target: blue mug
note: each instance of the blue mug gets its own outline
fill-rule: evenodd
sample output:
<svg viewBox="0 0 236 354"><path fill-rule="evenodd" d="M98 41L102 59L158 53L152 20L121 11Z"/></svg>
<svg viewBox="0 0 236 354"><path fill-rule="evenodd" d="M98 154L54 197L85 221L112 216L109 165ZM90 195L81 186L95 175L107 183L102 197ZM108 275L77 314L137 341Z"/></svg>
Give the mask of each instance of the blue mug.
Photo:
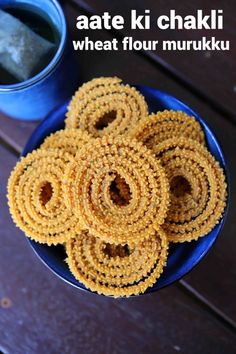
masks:
<svg viewBox="0 0 236 354"><path fill-rule="evenodd" d="M54 56L48 65L36 75L29 79L19 83L7 85L0 84L0 111L15 119L26 120L30 121L43 119L48 113L61 104L73 94L77 87L79 82L79 75L74 60L72 46L67 39L68 35L65 17L62 8L56 0L1 0L0 7L2 9L15 6L19 8L28 9L39 15L44 13L46 18L50 19L52 25L58 33L59 37L59 43L58 48Z"/></svg>

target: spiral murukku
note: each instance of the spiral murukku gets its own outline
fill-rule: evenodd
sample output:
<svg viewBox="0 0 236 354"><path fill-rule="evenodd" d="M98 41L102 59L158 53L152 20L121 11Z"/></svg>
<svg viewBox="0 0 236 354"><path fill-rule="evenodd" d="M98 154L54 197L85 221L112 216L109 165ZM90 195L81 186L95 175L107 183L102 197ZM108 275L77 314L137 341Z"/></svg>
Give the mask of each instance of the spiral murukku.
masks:
<svg viewBox="0 0 236 354"><path fill-rule="evenodd" d="M71 155L75 156L79 149L85 145L91 138L87 133L82 131L78 129L72 129L68 130L60 130L54 133L47 137L41 146L42 149L60 149L71 154Z"/></svg>
<svg viewBox="0 0 236 354"><path fill-rule="evenodd" d="M116 297L126 297L143 293L151 286L155 283L160 276L166 263L167 257L168 244L166 236L162 229L158 229L153 232L148 239L132 246L127 245L116 245L107 243L91 235L89 232L85 231L75 238L68 241L66 245L67 257L67 262L71 271L77 280L81 282L88 288L100 294Z"/></svg>
<svg viewBox="0 0 236 354"><path fill-rule="evenodd" d="M104 135L110 135L115 136L126 133L135 126L140 119L148 115L148 108L144 98L135 88L128 85L122 84L120 79L116 78L98 78L82 86L74 95L68 109L66 121L66 128L79 128L86 131L94 137L100 137Z"/></svg>
<svg viewBox="0 0 236 354"><path fill-rule="evenodd" d="M226 204L226 186L224 174L218 163L205 147L193 140L184 138L173 138L164 141L152 149L158 159L160 159L169 180L170 186L170 195L171 201L165 222L163 227L167 234L168 240L174 242L181 242L194 240L209 233L218 222L222 215Z"/></svg>
<svg viewBox="0 0 236 354"><path fill-rule="evenodd" d="M142 118L133 130L130 135L140 141L148 147L151 148L157 144L167 139L176 137L181 137L190 138L204 144L204 133L200 125L193 116L189 116L185 113L181 111L165 110L166 111L154 113L149 116Z"/></svg>
<svg viewBox="0 0 236 354"><path fill-rule="evenodd" d="M76 160L67 166L65 176L65 194L68 206L73 209L78 216L84 228L88 228L93 235L100 238L109 243L122 244L139 242L148 237L153 231L153 227L163 224L166 215L169 201L169 187L164 170L150 150L135 140L124 138L103 137L99 139L95 139L78 152L76 156ZM120 205L112 200L111 189L111 185L118 176L128 185L129 197L128 203L124 205Z"/></svg>
<svg viewBox="0 0 236 354"><path fill-rule="evenodd" d="M121 79L114 77L101 77L90 81L82 85L73 97L68 108L65 130L60 130L46 138L41 147L20 160L10 175L8 183L8 201L13 220L20 229L33 240L50 245L63 244L66 248L68 266L74 277L88 288L100 294L116 297L126 297L143 293L158 280L166 263L169 242L181 242L195 240L208 234L220 220L224 211L227 194L224 173L219 164L206 148L203 130L195 118L180 111L164 111L149 115L147 105L143 96L133 87L123 84Z"/></svg>
<svg viewBox="0 0 236 354"><path fill-rule="evenodd" d="M50 245L60 243L67 241L70 237L75 235L75 231L77 227L78 221L77 217L73 214L71 209L65 204L62 185L65 168L68 163L72 161L73 157L69 154L57 149L51 150L47 150L39 149L29 154L18 162L10 176L8 184L8 199L11 214L16 225L25 232L27 236L36 241Z"/></svg>

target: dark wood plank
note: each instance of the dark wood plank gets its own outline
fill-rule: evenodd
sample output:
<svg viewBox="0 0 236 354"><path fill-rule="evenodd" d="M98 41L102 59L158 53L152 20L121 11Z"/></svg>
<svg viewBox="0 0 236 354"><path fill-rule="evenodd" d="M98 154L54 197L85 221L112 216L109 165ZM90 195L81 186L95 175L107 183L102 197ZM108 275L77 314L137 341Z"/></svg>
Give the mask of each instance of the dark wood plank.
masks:
<svg viewBox="0 0 236 354"><path fill-rule="evenodd" d="M220 40L231 40L231 48L230 52L224 51L164 51L160 49L145 54L150 56L154 60L192 88L197 92L201 93L217 106L222 107L233 116L235 117L235 68L234 64L236 55L236 48L235 44L236 36L235 32L236 22L234 14L236 10L236 4L234 0L224 1L215 1L213 6L212 2L200 0L188 1L161 0L157 2L154 0L147 0L144 2L140 0L123 1L95 0L71 0L87 10L100 14L107 10L112 15L122 15L125 20L125 28L119 32L125 36L132 36L137 40L199 40L204 36L211 38L213 36ZM177 14L184 16L191 14L195 15L197 9L201 9L207 14L213 9L223 9L224 13L224 30L161 30L157 29L155 21L158 16L169 14L170 9L175 9ZM130 21L130 13L131 9L136 9L138 14L143 15L146 8L151 10L151 30L131 30L129 25Z"/></svg>
<svg viewBox="0 0 236 354"><path fill-rule="evenodd" d="M79 353L84 354L103 353L116 354L135 353L139 354L170 353L210 353L219 354L224 353L233 354L236 343L236 339L234 335L208 312L174 285L155 294L126 300L116 300L83 292L71 287L58 278L45 267L34 254L21 231L15 228L9 214L5 195L8 175L16 162L16 158L0 145L0 163L1 167L0 176L0 206L1 210L0 227L1 244L0 251L0 349L3 353L28 354L54 353L75 354Z"/></svg>
<svg viewBox="0 0 236 354"><path fill-rule="evenodd" d="M79 67L83 75L83 79L87 80L99 75L116 75L120 76L127 82L148 85L167 91L184 101L201 114L204 119L212 126L223 146L232 174L232 190L235 191L236 185L236 178L235 174L236 170L234 154L235 148L235 127L225 121L223 117L212 110L205 104L197 99L192 94L162 73L160 70L146 61L141 57L128 52L82 52L78 53ZM235 276L235 262L236 257L234 232L235 222L234 216L236 207L232 199L230 215L223 231L216 245L206 259L202 262L200 266L190 273L186 278L188 282L194 289L202 294L205 298L231 318L236 320L236 312L234 304L234 300L236 291ZM5 133L6 140L19 142L19 150L22 148L29 135L32 128L31 124L26 123L22 123L25 128L21 130L19 122L0 117L0 131ZM105 39L110 38L107 33L99 31L82 32L74 31L73 37L82 38L87 35L94 39ZM71 29L74 28L75 19L79 12L67 7L66 13L71 25ZM219 288L224 290L219 291Z"/></svg>
<svg viewBox="0 0 236 354"><path fill-rule="evenodd" d="M8 117L1 113L0 114L0 138L1 138L7 143L13 147L14 149L20 153L23 146L25 145L26 141L33 131L34 130L38 123L36 122L29 122L19 121Z"/></svg>

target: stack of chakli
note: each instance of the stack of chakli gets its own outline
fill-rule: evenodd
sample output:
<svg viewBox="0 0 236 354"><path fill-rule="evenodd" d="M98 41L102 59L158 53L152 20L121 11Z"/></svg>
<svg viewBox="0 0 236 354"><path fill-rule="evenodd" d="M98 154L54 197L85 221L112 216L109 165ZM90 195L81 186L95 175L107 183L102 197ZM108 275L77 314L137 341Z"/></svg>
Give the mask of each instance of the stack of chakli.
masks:
<svg viewBox="0 0 236 354"><path fill-rule="evenodd" d="M226 184L223 171L219 164L207 149L203 130L195 118L180 111L166 111L149 114L147 104L143 96L133 87L123 84L119 78L105 78L101 77L82 85L73 97L69 106L65 122L65 128L47 137L41 146L18 162L9 179L8 188L9 207L14 221L32 240L50 245L64 244L67 255L66 261L75 278L88 288L100 294L117 297L141 294L158 281L167 262L169 242L188 242L203 237L212 230L219 221L224 211L226 200Z"/></svg>

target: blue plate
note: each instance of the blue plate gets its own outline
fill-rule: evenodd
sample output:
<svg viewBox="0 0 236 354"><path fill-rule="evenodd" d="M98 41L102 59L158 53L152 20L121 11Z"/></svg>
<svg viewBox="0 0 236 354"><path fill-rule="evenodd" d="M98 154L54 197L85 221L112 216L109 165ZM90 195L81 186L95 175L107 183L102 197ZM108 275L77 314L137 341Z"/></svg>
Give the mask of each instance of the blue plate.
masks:
<svg viewBox="0 0 236 354"><path fill-rule="evenodd" d="M199 263L203 257L209 251L216 239L224 223L226 216L228 207L227 207L221 220L209 234L195 241L171 245L167 264L163 273L155 285L151 288L147 289L146 293L150 293L162 288L178 280L185 275ZM227 175L225 160L221 149L213 133L207 125L199 115L182 102L173 97L168 94L155 89L143 86L136 86L144 96L149 106L150 113L166 109L181 110L195 117L200 123L205 133L208 148L219 162ZM66 255L63 246L49 246L40 244L30 240L29 241L32 247L35 252L39 257L51 270L65 281L74 286L80 289L89 291L85 286L76 280L69 270L65 262ZM39 147L44 140L46 136L60 129L64 128L64 121L69 101L65 104L54 111L38 126L30 138L24 149L23 154L24 155Z"/></svg>

